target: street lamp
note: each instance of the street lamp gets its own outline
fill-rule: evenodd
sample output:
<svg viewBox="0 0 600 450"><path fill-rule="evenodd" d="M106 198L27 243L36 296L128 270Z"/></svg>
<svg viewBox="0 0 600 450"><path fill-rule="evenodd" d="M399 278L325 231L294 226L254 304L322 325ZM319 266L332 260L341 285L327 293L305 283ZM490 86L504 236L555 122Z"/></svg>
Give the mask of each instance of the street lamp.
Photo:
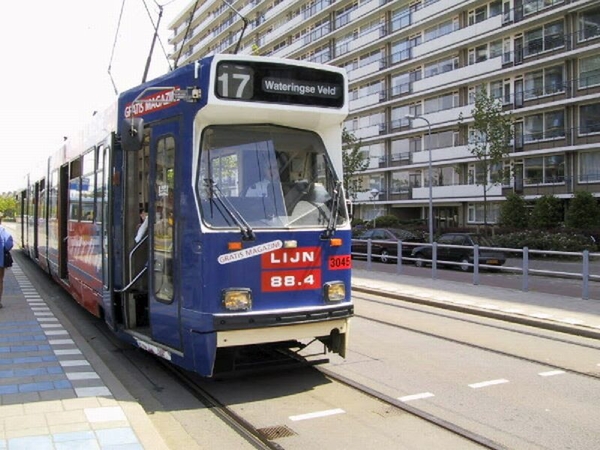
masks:
<svg viewBox="0 0 600 450"><path fill-rule="evenodd" d="M431 132L431 125L428 119L422 116L415 115L411 114L406 114L405 117L410 120L422 119L427 123L428 129L428 137L427 141L428 151L428 167L429 189L429 215L428 219L429 231L429 243L432 244L433 242L433 217L432 194L432 165Z"/></svg>
<svg viewBox="0 0 600 450"><path fill-rule="evenodd" d="M370 198L373 202L374 215L373 224L373 228L376 228L376 215L375 200L376 200L379 193L378 189L374 188L370 190Z"/></svg>

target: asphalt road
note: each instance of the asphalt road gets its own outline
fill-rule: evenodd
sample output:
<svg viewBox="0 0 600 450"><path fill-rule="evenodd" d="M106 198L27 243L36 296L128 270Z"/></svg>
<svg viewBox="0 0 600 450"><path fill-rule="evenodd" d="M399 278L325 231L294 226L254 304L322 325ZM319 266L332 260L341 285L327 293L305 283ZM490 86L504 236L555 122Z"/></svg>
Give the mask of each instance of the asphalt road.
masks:
<svg viewBox="0 0 600 450"><path fill-rule="evenodd" d="M357 314L352 324L351 350L346 360L337 359L331 363L332 369L347 377L355 379L425 412L446 420L499 444L499 448L522 449L596 449L600 438L598 423L598 407L600 400L600 343L588 339L566 336L558 333L476 317L361 294L354 297Z"/></svg>

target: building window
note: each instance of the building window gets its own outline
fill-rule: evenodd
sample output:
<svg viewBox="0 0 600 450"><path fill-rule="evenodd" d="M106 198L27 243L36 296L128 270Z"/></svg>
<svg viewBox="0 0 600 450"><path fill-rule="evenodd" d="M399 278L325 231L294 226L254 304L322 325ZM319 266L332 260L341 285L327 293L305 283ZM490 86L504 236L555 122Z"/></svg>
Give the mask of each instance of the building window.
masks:
<svg viewBox="0 0 600 450"><path fill-rule="evenodd" d="M384 84L381 80L379 81L375 81L366 85L360 86L359 89L358 98L366 97L374 94L378 94L384 90Z"/></svg>
<svg viewBox="0 0 600 450"><path fill-rule="evenodd" d="M468 22L469 26L476 25L474 24L480 23L490 18L502 14L502 0L495 0L488 5L482 6L468 12Z"/></svg>
<svg viewBox="0 0 600 450"><path fill-rule="evenodd" d="M336 29L341 27L349 23L350 19L350 13L358 8L358 2L356 1L351 3L336 11L336 19L335 26L336 24Z"/></svg>
<svg viewBox="0 0 600 450"><path fill-rule="evenodd" d="M483 162L479 162L477 163L471 163L468 165L467 182L468 185L483 185L488 183L484 183L485 175L485 167Z"/></svg>
<svg viewBox="0 0 600 450"><path fill-rule="evenodd" d="M600 103L596 103L594 104L584 105L580 106L580 134L596 133L600 132L600 121L598 121L598 117L600 117Z"/></svg>
<svg viewBox="0 0 600 450"><path fill-rule="evenodd" d="M424 113L428 114L455 108L459 106L459 97L458 92L454 92L447 94L443 95L429 98L424 100Z"/></svg>
<svg viewBox="0 0 600 450"><path fill-rule="evenodd" d="M498 40L490 42L489 47L489 57L490 59L498 57L502 55L502 40Z"/></svg>
<svg viewBox="0 0 600 450"><path fill-rule="evenodd" d="M523 0L523 9L524 15L533 14L541 10L552 6L557 4L564 3L564 0Z"/></svg>
<svg viewBox="0 0 600 450"><path fill-rule="evenodd" d="M478 85L469 87L468 99L469 103L470 104L474 104L477 96L479 93L485 90L486 86L482 84Z"/></svg>
<svg viewBox="0 0 600 450"><path fill-rule="evenodd" d="M468 203L468 223L482 223L487 222L488 224L493 223L497 223L498 221L500 211L500 207L499 203L495 202L488 202L485 206L485 212L484 209L484 203Z"/></svg>
<svg viewBox="0 0 600 450"><path fill-rule="evenodd" d="M445 167L435 168L433 171L433 186L451 186L459 184L459 174L453 166L447 166Z"/></svg>
<svg viewBox="0 0 600 450"><path fill-rule="evenodd" d="M390 121L391 120L391 130L397 130L401 128L410 126L410 120L405 117L408 115L412 115L417 116L421 115L421 104L410 104L393 108L391 111Z"/></svg>
<svg viewBox="0 0 600 450"><path fill-rule="evenodd" d="M531 115L525 117L524 121L525 133L524 138L525 142L530 142L538 140L546 139L561 138L565 136L564 123L564 109Z"/></svg>
<svg viewBox="0 0 600 450"><path fill-rule="evenodd" d="M580 13L579 18L579 26L578 35L579 41L590 39L600 36L600 8L596 8Z"/></svg>
<svg viewBox="0 0 600 450"><path fill-rule="evenodd" d="M524 99L530 99L540 97L540 96L553 94L559 92L564 92L563 70L563 66L559 65L532 72L526 73L524 78L525 86Z"/></svg>
<svg viewBox="0 0 600 450"><path fill-rule="evenodd" d="M526 158L524 161L524 184L527 185L552 184L564 182L564 154L557 155L543 156L532 158Z"/></svg>
<svg viewBox="0 0 600 450"><path fill-rule="evenodd" d="M409 192L409 173L405 171L400 172L393 172L391 180L391 194L401 194Z"/></svg>
<svg viewBox="0 0 600 450"><path fill-rule="evenodd" d="M285 40L282 41L274 45L273 50L275 52L285 47L286 47L287 43Z"/></svg>
<svg viewBox="0 0 600 450"><path fill-rule="evenodd" d="M490 95L494 98L506 104L510 103L510 80L498 80L490 82ZM473 99L473 104L475 101Z"/></svg>
<svg viewBox="0 0 600 450"><path fill-rule="evenodd" d="M594 182L600 182L600 151L593 151L591 152L585 152L579 153L579 183Z"/></svg>
<svg viewBox="0 0 600 450"><path fill-rule="evenodd" d="M424 41L427 42L438 38L451 33L459 29L459 23L458 18L453 18L437 24L432 27L426 28L424 34Z"/></svg>
<svg viewBox="0 0 600 450"><path fill-rule="evenodd" d="M470 65L486 61L487 59L491 59L502 55L502 40L497 40L492 42L481 45L474 48L469 49L468 64Z"/></svg>
<svg viewBox="0 0 600 450"><path fill-rule="evenodd" d="M410 93L411 87L411 79L409 73L403 73L405 74L400 74L392 77L392 96L396 96L398 95Z"/></svg>
<svg viewBox="0 0 600 450"><path fill-rule="evenodd" d="M546 26L527 31L524 35L524 57L535 55L544 51L552 50L564 46L564 27L563 20L544 25Z"/></svg>
<svg viewBox="0 0 600 450"><path fill-rule="evenodd" d="M392 13L391 24L391 31L394 32L410 25L411 23L411 18L409 8L403 7L397 10Z"/></svg>
<svg viewBox="0 0 600 450"><path fill-rule="evenodd" d="M469 10L468 17L468 22L469 26L485 21L487 18L487 5L485 5L470 11Z"/></svg>
<svg viewBox="0 0 600 450"><path fill-rule="evenodd" d="M411 43L408 39L404 39L404 40L393 43L391 50L392 51L391 58L391 63L393 64L410 59L411 57Z"/></svg>
<svg viewBox="0 0 600 450"><path fill-rule="evenodd" d="M579 59L579 84L580 88L586 88L598 85L600 84L600 56L597 55L586 58Z"/></svg>
<svg viewBox="0 0 600 450"><path fill-rule="evenodd" d="M364 67L370 64L381 60L382 59L380 50L375 50L365 55L361 55L359 63L359 67Z"/></svg>
<svg viewBox="0 0 600 450"><path fill-rule="evenodd" d="M502 0L495 0L490 3L489 8L490 8L489 12L489 16L492 17L499 15L502 13Z"/></svg>
<svg viewBox="0 0 600 450"><path fill-rule="evenodd" d="M424 69L425 71L425 78L434 76L454 70L458 69L459 65L459 60L458 56L454 56L448 58L436 61L433 63L425 65Z"/></svg>

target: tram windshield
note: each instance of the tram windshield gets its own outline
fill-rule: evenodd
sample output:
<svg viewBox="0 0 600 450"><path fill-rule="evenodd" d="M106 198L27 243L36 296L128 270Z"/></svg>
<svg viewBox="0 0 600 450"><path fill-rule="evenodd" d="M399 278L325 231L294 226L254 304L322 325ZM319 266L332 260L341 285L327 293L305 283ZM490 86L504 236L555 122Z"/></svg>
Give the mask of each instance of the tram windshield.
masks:
<svg viewBox="0 0 600 450"><path fill-rule="evenodd" d="M316 227L332 229L348 221L344 200L340 202L341 184L333 169L322 140L315 132L269 125L209 126L203 133L201 144L199 176L197 182L197 190L200 200L202 219L206 225L216 228L238 228L252 231L256 228L295 228Z"/></svg>

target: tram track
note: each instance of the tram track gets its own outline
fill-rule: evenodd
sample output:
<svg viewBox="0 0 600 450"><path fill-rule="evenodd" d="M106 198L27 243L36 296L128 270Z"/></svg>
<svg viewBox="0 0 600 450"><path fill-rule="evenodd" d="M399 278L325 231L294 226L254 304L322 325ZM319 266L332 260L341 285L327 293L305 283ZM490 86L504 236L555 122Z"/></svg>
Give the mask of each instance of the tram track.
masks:
<svg viewBox="0 0 600 450"><path fill-rule="evenodd" d="M453 343L503 356L509 357L521 361L543 365L554 369L595 379L600 379L600 373L590 373L557 364L544 360L532 358L474 343L446 336L442 334L423 330L413 327L392 322L388 320L379 319L361 314L355 313L354 317L360 318L377 324L384 325L397 329L411 332ZM377 300L366 296L360 296L354 295L354 298L394 308L414 311L425 314L438 316L447 319L464 322L477 325L517 334L579 347L594 350L600 351L600 345L594 345L575 342L569 339L548 336L541 333L521 330L505 326L488 324L468 318L458 318L449 314L445 314L440 312L432 312L403 305L395 304L390 304L389 302Z"/></svg>
<svg viewBox="0 0 600 450"><path fill-rule="evenodd" d="M269 450L283 450L283 447L272 441L246 420L212 395L197 382L191 374L178 367L161 360L157 359L158 363L180 383L185 386L192 395L215 414L221 420L225 423L251 445L255 448Z"/></svg>
<svg viewBox="0 0 600 450"><path fill-rule="evenodd" d="M157 359L160 365L178 381L184 385L193 395L255 448L283 450L285 447L273 442L279 436L267 436L230 408L221 402L206 389L201 386L204 381L199 381L196 376L166 362ZM430 424L440 428L480 446L487 449L500 450L506 449L507 447L472 431L468 430L441 418L393 398L355 380L336 373L332 370L324 367L311 365L310 369L316 370L332 381L343 385L359 393L398 410L423 420ZM296 359L296 355L290 355L291 361Z"/></svg>
<svg viewBox="0 0 600 450"><path fill-rule="evenodd" d="M388 405L410 414L448 431L454 434L486 448L495 450L506 449L507 447L487 438L484 436L468 430L455 424L403 402L388 395L382 393L364 384L345 376L341 375L330 369L322 367L316 368L329 378L343 384L380 401Z"/></svg>

